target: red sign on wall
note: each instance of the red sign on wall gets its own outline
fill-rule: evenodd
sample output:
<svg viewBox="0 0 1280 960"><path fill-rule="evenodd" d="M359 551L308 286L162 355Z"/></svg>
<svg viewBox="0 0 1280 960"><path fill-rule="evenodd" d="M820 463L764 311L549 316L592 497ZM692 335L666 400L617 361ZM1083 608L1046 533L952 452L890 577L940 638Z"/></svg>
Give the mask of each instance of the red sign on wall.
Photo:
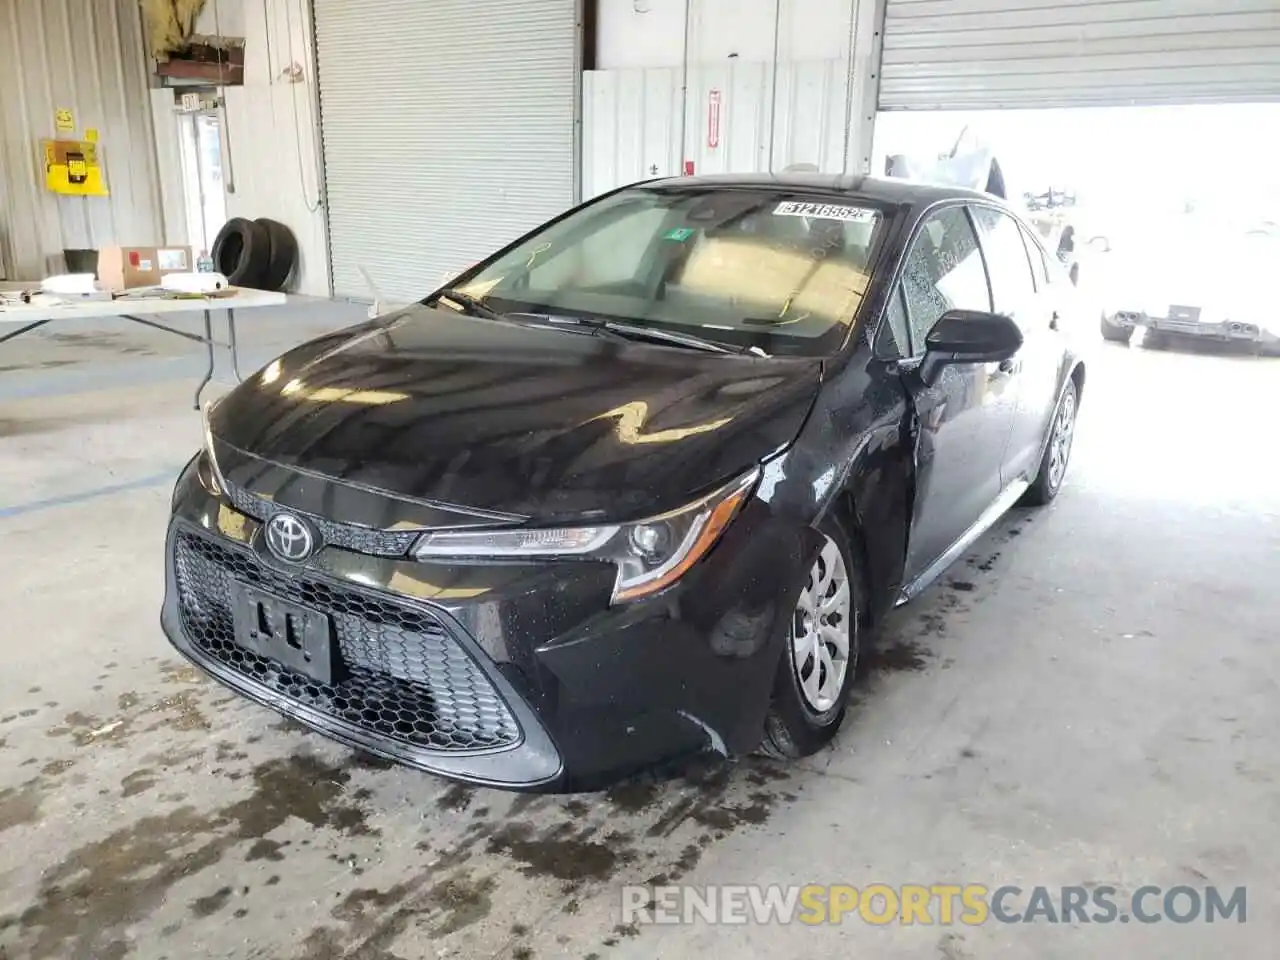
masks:
<svg viewBox="0 0 1280 960"><path fill-rule="evenodd" d="M720 90L713 89L709 92L708 105L708 121L707 144L708 148L713 149L719 147L721 130L721 115L722 95Z"/></svg>

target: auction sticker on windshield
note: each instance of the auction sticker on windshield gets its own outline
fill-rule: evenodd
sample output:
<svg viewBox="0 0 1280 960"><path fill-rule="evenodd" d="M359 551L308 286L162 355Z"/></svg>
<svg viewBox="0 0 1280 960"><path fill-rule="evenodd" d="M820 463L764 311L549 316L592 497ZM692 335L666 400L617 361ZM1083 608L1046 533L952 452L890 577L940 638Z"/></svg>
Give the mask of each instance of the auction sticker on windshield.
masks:
<svg viewBox="0 0 1280 960"><path fill-rule="evenodd" d="M807 202L786 201L779 203L773 212L774 216L791 216L838 220L849 222L873 222L878 216L878 211L869 208Z"/></svg>

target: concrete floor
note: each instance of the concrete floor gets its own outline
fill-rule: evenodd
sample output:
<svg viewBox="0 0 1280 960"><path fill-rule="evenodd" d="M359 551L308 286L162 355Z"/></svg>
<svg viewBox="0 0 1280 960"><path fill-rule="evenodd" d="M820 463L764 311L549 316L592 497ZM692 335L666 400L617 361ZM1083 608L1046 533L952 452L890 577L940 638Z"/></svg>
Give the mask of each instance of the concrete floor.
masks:
<svg viewBox="0 0 1280 960"><path fill-rule="evenodd" d="M1094 358L1068 486L1052 509L1012 514L918 602L896 613L836 749L790 769L754 762L697 765L596 796L533 798L462 788L351 753L211 685L172 654L157 625L162 541L171 475L199 442L189 394L201 361L180 341L117 327L0 346L0 612L0 958L518 958L703 958L715 947L733 958L1273 957L1280 873L1272 854L1280 840L1276 631L1280 620L1280 473L1276 453L1280 362L1101 347ZM1145 884L1248 885L1247 924L895 926L620 926L620 886L658 877L689 884L852 883L1114 884L1123 895ZM318 304L245 334L258 363L289 339L360 313Z"/></svg>

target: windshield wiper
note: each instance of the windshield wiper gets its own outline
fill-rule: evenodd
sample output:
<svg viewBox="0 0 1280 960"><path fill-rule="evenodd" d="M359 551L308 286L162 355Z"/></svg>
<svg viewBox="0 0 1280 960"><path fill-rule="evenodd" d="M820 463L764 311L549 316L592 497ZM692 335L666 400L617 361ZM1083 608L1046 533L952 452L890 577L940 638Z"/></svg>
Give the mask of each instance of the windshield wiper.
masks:
<svg viewBox="0 0 1280 960"><path fill-rule="evenodd" d="M653 328L637 327L605 321L606 329L637 339L648 339L680 345L711 352L744 355L748 354L760 357L770 357L768 353L756 345L747 345L736 347L688 334Z"/></svg>
<svg viewBox="0 0 1280 960"><path fill-rule="evenodd" d="M463 307L466 313L491 319L502 319L504 315L485 304L481 299L454 288L447 288L437 294L436 299L447 299Z"/></svg>
<svg viewBox="0 0 1280 960"><path fill-rule="evenodd" d="M596 318L526 312L508 314L507 318L529 318L552 325L590 330L594 335L629 341L646 340L676 345L705 352L728 354L750 354L762 357L770 356L754 344L740 348L732 347L693 335L660 329L630 325Z"/></svg>
<svg viewBox="0 0 1280 960"><path fill-rule="evenodd" d="M707 352L724 353L737 353L742 351L693 335L653 328L632 326L609 321L600 321L605 328L628 338L639 340L649 340L682 346Z"/></svg>
<svg viewBox="0 0 1280 960"><path fill-rule="evenodd" d="M580 335L597 336L617 341L625 341L629 339L609 329L604 321L573 316L521 311L508 314L504 317L509 320L528 321L538 326L565 329Z"/></svg>

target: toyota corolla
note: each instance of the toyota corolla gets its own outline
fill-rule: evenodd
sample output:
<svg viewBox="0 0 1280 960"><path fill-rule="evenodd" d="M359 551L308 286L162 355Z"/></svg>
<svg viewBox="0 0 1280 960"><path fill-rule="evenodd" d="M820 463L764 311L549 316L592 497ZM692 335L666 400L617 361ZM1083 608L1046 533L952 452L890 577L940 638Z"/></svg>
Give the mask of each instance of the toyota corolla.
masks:
<svg viewBox="0 0 1280 960"><path fill-rule="evenodd" d="M1063 485L1086 371L1073 345L1074 287L1028 226L997 199L960 189L863 177L689 177L636 184L587 202L509 245L414 305L291 349L206 410L204 445L177 480L168 535L163 629L180 652L223 684L337 740L445 777L526 790L591 789L656 762L702 752L800 757L824 748L840 727L858 667L887 611L917 595L1013 503L1049 503Z"/></svg>

